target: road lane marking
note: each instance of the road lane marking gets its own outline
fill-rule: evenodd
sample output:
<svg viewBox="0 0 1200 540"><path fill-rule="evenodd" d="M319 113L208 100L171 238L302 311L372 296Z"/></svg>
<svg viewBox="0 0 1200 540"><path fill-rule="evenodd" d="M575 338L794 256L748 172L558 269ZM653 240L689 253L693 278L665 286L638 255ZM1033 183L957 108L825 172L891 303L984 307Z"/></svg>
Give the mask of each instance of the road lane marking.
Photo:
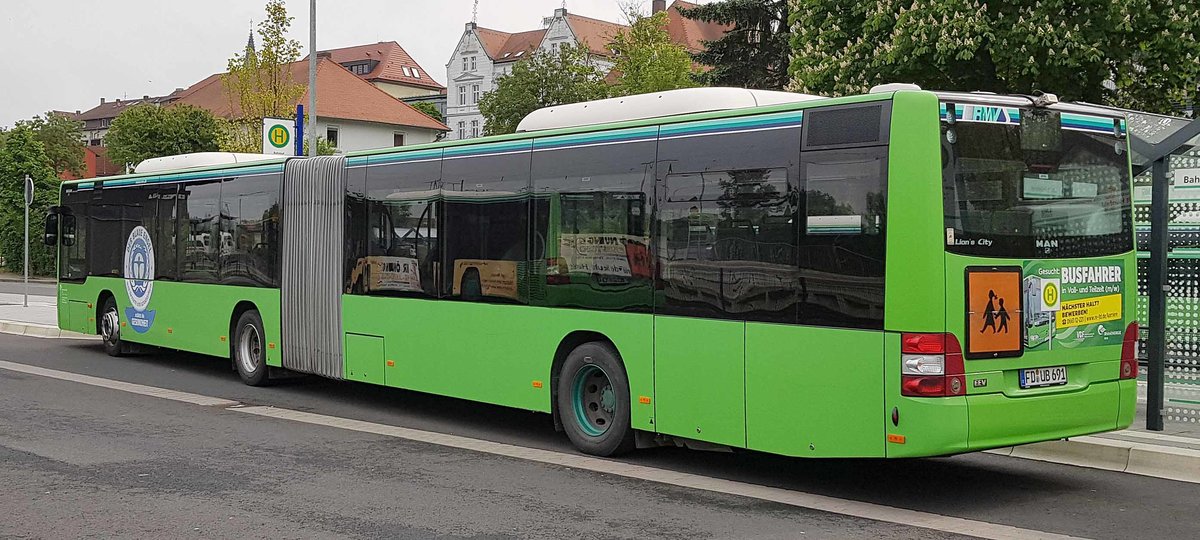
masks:
<svg viewBox="0 0 1200 540"><path fill-rule="evenodd" d="M79 383L137 394L210 407L230 407L240 404L236 401L155 387L79 374L0 360L0 369Z"/></svg>
<svg viewBox="0 0 1200 540"><path fill-rule="evenodd" d="M618 476L680 487L749 498L842 515L989 539L1034 539L1069 540L1077 537L887 506L741 482L581 455L520 446L460 436L266 406L243 406L236 401L4 361L0 360L1 369L204 406L224 408L230 411L384 436Z"/></svg>

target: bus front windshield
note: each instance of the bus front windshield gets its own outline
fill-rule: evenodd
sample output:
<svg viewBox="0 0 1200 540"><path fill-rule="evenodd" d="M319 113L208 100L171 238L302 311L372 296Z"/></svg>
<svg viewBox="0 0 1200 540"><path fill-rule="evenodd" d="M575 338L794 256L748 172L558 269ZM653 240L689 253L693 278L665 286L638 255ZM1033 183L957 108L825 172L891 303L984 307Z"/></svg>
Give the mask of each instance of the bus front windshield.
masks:
<svg viewBox="0 0 1200 540"><path fill-rule="evenodd" d="M1072 130L1060 127L1056 116L1031 129L1028 125L966 122L942 123L943 184L947 251L954 253L991 257L1020 258L1066 258L1114 255L1133 250L1129 159L1125 140L1114 135ZM1036 113L1021 110L1029 124L1040 120Z"/></svg>

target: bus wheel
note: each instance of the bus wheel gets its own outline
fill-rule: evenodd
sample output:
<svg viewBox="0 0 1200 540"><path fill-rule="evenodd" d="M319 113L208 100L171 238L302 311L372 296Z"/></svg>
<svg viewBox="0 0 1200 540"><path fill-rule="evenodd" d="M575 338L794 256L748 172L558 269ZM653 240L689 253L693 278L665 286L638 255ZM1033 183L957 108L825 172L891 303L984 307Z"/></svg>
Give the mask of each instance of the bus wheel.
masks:
<svg viewBox="0 0 1200 540"><path fill-rule="evenodd" d="M122 341L120 335L120 324L119 315L115 301L111 296L106 296L100 312L99 331L106 353L111 356L116 357L124 356L128 352L128 348Z"/></svg>
<svg viewBox="0 0 1200 540"><path fill-rule="evenodd" d="M630 418L630 397L627 376L616 352L611 345L599 342L590 342L581 345L572 351L564 361L558 381L556 405L566 433L575 447L584 453L601 456L608 456L629 451L634 447L634 438Z"/></svg>
<svg viewBox="0 0 1200 540"><path fill-rule="evenodd" d="M232 350L233 361L240 377L245 384L253 386L262 386L268 382L268 367L265 362L265 335L260 315L256 310L248 310L240 316L235 328Z"/></svg>

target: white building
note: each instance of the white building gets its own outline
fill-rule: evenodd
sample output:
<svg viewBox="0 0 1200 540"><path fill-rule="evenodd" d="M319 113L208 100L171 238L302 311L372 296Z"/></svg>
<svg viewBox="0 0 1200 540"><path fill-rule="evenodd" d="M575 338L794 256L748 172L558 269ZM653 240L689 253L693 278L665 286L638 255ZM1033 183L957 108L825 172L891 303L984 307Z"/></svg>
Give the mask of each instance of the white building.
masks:
<svg viewBox="0 0 1200 540"><path fill-rule="evenodd" d="M494 90L498 77L511 72L514 63L523 59L537 49L551 51L565 44L587 43L593 59L604 72L610 71L613 65L608 44L614 36L628 28L624 25L569 13L566 8L558 8L552 17L545 18L541 29L515 33L510 33L481 27L469 22L447 65L447 91L446 124L450 129L448 139L463 139L482 136L485 118L479 112L478 103L483 94ZM668 31L674 41L682 45L690 52L697 52L703 48L703 42L719 39L728 27L685 19L677 9L695 7L692 3L677 0L667 9L665 0L654 0L653 12L668 10Z"/></svg>

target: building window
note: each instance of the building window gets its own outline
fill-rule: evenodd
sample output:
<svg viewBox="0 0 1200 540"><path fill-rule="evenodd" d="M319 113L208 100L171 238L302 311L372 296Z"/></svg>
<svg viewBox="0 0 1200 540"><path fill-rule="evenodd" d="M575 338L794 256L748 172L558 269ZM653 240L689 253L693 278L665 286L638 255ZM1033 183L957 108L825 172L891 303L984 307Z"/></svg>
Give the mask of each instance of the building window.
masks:
<svg viewBox="0 0 1200 540"><path fill-rule="evenodd" d="M470 59L470 67L471 71L473 71L477 70L477 57L475 56L471 56Z"/></svg>
<svg viewBox="0 0 1200 540"><path fill-rule="evenodd" d="M419 69L415 67L413 67L412 69L411 67L412 76L413 78L420 79L421 77Z"/></svg>
<svg viewBox="0 0 1200 540"><path fill-rule="evenodd" d="M405 142L405 135L402 133L393 133L393 146L396 147L404 146Z"/></svg>
<svg viewBox="0 0 1200 540"><path fill-rule="evenodd" d="M475 83L472 87L472 104L477 104L480 99L480 85Z"/></svg>
<svg viewBox="0 0 1200 540"><path fill-rule="evenodd" d="M457 125L458 129L458 139L462 140L467 138L466 135L466 125L464 121L459 121Z"/></svg>
<svg viewBox="0 0 1200 540"><path fill-rule="evenodd" d="M474 138L479 137L479 120L471 120L471 137Z"/></svg>
<svg viewBox="0 0 1200 540"><path fill-rule="evenodd" d="M100 146L101 144L101 139L97 138L93 139L89 139L89 146Z"/></svg>
<svg viewBox="0 0 1200 540"><path fill-rule="evenodd" d="M458 87L459 93L459 105L466 105L467 103L466 98L467 100L467 87L464 85Z"/></svg>
<svg viewBox="0 0 1200 540"><path fill-rule="evenodd" d="M349 66L351 72L357 75L365 75L369 74L371 70L369 63L360 63Z"/></svg>
<svg viewBox="0 0 1200 540"><path fill-rule="evenodd" d="M337 127L331 126L327 128L326 139L331 146L336 148L338 146L339 138L338 140L339 131Z"/></svg>
<svg viewBox="0 0 1200 540"><path fill-rule="evenodd" d="M464 56L462 59L462 70L465 71L469 71L469 58Z"/></svg>

